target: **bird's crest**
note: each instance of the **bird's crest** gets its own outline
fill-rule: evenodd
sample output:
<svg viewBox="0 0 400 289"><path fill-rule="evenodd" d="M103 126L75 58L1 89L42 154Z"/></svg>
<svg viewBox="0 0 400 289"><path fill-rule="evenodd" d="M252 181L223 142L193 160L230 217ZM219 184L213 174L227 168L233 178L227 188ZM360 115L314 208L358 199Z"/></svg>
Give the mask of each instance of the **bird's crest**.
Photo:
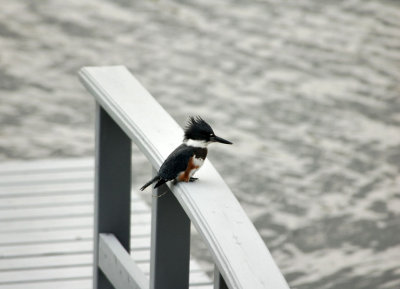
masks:
<svg viewBox="0 0 400 289"><path fill-rule="evenodd" d="M210 125L199 116L190 116L185 127L184 132L184 139L196 139L201 136L206 135L210 135L208 134L213 133L213 131Z"/></svg>

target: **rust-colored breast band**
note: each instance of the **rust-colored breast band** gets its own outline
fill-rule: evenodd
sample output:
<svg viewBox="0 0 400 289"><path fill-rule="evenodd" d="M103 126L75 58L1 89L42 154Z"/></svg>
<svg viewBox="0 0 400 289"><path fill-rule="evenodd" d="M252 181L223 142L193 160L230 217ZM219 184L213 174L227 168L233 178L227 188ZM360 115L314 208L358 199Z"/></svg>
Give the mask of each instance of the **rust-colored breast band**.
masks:
<svg viewBox="0 0 400 289"><path fill-rule="evenodd" d="M189 182L190 176L190 172L194 169L198 169L199 167L195 165L194 166L193 158L192 156L189 160L188 165L184 173L181 173L178 177L178 181L180 181Z"/></svg>

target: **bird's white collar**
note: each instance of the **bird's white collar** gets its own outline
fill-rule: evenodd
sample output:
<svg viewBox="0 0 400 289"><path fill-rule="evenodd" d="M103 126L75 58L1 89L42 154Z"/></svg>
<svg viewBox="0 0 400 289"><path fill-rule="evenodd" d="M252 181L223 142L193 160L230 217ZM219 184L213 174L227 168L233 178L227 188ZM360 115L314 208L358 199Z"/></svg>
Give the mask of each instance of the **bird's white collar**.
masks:
<svg viewBox="0 0 400 289"><path fill-rule="evenodd" d="M186 143L186 145L194 147L206 148L208 146L209 142L198 140L189 139L184 141L184 143Z"/></svg>

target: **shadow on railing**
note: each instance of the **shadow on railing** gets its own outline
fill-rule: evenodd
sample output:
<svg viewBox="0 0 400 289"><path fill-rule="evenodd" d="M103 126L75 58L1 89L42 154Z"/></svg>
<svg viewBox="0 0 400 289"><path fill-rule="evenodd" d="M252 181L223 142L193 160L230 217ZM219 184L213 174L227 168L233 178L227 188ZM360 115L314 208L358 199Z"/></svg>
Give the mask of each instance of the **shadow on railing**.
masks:
<svg viewBox="0 0 400 289"><path fill-rule="evenodd" d="M82 82L97 101L96 137L96 170L94 250L94 288L127 288L178 289L189 288L189 276L190 226L192 222L210 250L216 265L214 277L214 288L241 288L245 289L270 288L279 289L288 288L287 284L258 233L236 199L212 165L207 160L197 175L202 180L192 184L180 183L172 187L165 185L158 188L157 195L169 192L161 198L153 198L152 213L150 281L141 271L130 256L130 209L131 163L131 141L134 141L152 164L154 171L158 169L163 161L177 145L182 136L182 130L168 114L128 71L124 66L115 66L111 67L85 67L79 73Z"/></svg>

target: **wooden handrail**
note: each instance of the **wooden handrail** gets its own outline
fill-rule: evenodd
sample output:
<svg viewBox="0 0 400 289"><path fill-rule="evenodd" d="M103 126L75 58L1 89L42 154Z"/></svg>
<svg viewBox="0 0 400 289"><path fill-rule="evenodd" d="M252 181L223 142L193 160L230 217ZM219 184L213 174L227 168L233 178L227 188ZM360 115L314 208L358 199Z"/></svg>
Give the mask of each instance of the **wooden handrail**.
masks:
<svg viewBox="0 0 400 289"><path fill-rule="evenodd" d="M210 250L214 260L226 283L229 288L257 289L262 288L286 289L288 286L265 244L235 197L210 162L206 160L202 168L197 174L200 180L194 183L180 183L174 186L169 185L176 198L204 240ZM79 75L82 82L102 108L140 149L151 163L154 169L158 170L163 161L175 147L180 144L183 134L182 129L149 93L130 73L124 66L113 66L109 67L85 67L80 70Z"/></svg>

